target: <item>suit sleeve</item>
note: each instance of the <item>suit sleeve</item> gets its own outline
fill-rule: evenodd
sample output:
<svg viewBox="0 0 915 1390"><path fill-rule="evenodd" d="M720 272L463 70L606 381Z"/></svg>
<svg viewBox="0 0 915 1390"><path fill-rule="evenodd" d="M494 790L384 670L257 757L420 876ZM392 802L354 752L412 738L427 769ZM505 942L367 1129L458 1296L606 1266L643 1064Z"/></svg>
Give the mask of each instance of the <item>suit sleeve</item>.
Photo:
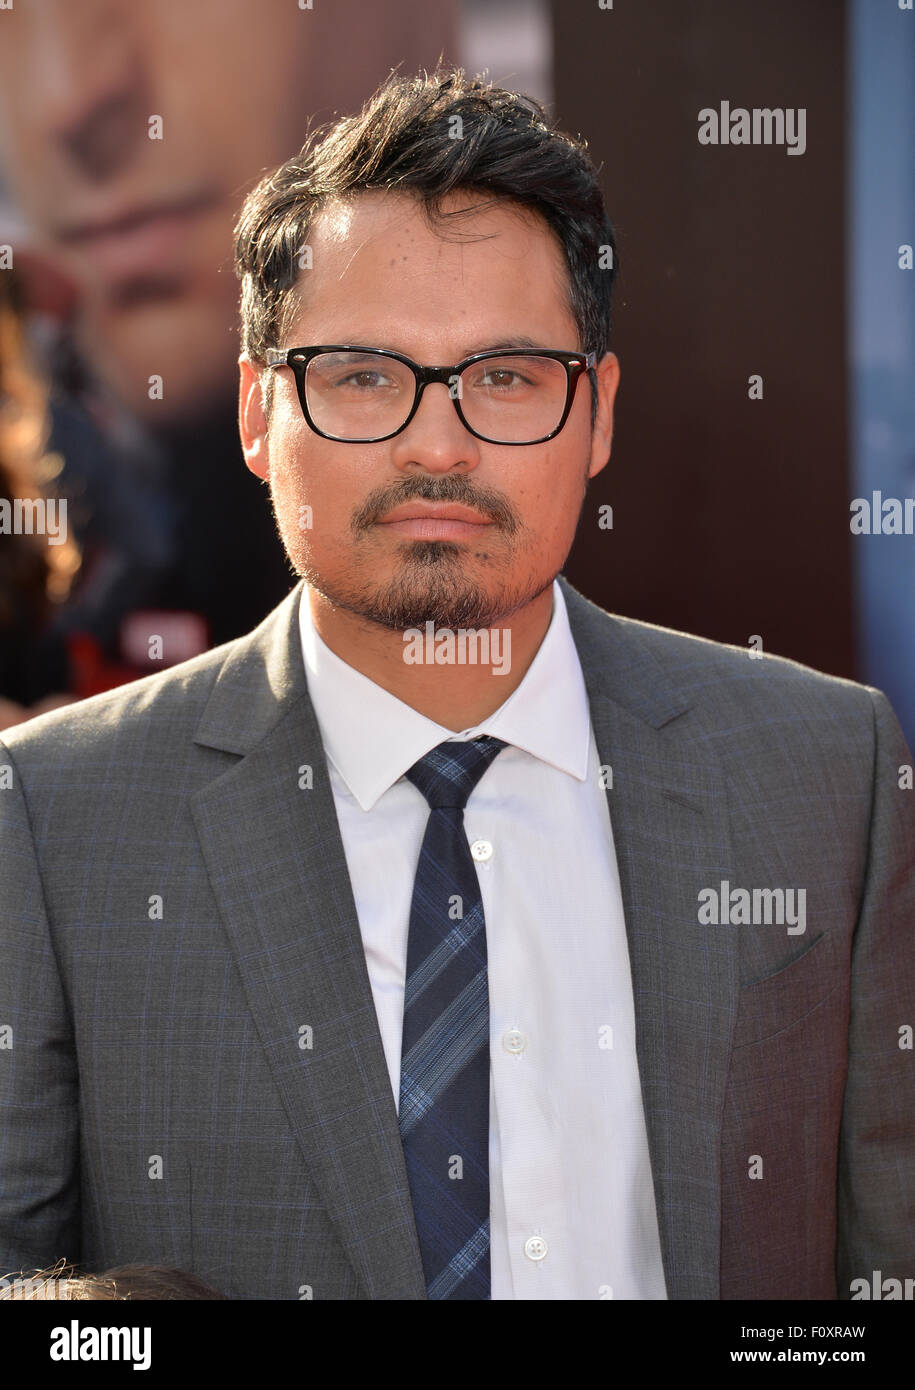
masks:
<svg viewBox="0 0 915 1390"><path fill-rule="evenodd" d="M78 1074L71 1019L51 938L33 836L19 772L7 747L0 741L0 1278L16 1271L55 1263L62 1257L77 1263L80 1257Z"/></svg>
<svg viewBox="0 0 915 1390"><path fill-rule="evenodd" d="M852 978L848 1065L839 1154L837 1281L839 1299L850 1299L854 1279L898 1279L915 1278L915 958L915 790L911 786L912 758L889 702L880 692L871 690L875 724L875 747L869 851L862 900L852 948Z"/></svg>

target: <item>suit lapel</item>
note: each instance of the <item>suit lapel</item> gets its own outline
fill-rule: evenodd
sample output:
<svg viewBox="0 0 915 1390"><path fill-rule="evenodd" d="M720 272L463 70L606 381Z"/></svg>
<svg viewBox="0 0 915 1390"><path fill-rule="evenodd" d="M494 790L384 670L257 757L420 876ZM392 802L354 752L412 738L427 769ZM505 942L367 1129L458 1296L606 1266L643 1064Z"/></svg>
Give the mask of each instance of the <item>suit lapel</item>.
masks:
<svg viewBox="0 0 915 1390"><path fill-rule="evenodd" d="M572 632L581 659L600 762L613 770L607 794L620 878L632 973L638 1057L668 1298L719 1298L720 1124L728 1064L731 1018L738 980L734 936L698 923L698 892L726 878L731 860L723 776L685 700L639 636L637 625L604 615L561 578Z"/></svg>
<svg viewBox="0 0 915 1390"><path fill-rule="evenodd" d="M255 632L235 645L222 669L197 734L197 742L240 756L193 798L193 812L204 858L260 1039L309 1170L349 1260L371 1299L423 1299L426 1292L397 1120L321 738L307 690L296 621L301 584ZM313 786L306 788L304 768L310 766Z"/></svg>

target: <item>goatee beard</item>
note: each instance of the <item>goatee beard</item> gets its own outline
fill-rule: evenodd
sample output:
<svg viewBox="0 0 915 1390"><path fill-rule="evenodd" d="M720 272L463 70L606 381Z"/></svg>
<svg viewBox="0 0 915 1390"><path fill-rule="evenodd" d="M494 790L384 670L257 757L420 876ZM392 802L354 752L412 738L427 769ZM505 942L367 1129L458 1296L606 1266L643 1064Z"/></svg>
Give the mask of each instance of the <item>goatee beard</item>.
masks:
<svg viewBox="0 0 915 1390"><path fill-rule="evenodd" d="M526 588L503 589L493 594L460 573L461 549L448 541L423 541L413 543L405 571L385 585L375 588L356 583L344 592L326 583L320 576L304 571L303 576L307 583L332 605L360 616L387 629L402 632L410 628L422 628L428 620L440 628L482 630L504 620L535 598L552 583L552 578L533 593Z"/></svg>

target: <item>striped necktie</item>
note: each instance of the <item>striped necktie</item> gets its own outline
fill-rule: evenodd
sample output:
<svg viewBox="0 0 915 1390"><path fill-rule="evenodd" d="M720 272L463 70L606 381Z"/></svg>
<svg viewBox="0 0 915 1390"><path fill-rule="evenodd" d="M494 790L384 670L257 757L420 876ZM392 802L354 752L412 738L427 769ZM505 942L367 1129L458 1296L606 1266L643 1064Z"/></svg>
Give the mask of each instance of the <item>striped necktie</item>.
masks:
<svg viewBox="0 0 915 1390"><path fill-rule="evenodd" d="M489 1095L490 1078L488 978L485 921L476 870L463 825L464 808L472 790L506 743L486 735L469 741L445 740L405 773L431 806L416 873L409 927L403 1026L399 1121L429 1299L484 1300L490 1298Z"/></svg>

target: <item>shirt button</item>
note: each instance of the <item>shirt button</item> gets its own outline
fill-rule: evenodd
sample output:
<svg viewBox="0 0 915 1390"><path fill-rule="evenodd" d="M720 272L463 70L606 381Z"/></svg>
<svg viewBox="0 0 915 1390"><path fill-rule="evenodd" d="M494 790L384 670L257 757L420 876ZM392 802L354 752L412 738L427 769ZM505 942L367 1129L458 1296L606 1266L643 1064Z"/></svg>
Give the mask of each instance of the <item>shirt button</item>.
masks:
<svg viewBox="0 0 915 1390"><path fill-rule="evenodd" d="M548 1247L546 1242L541 1236L531 1236L525 1243L524 1248L524 1252L527 1257L533 1261L540 1261L546 1256Z"/></svg>
<svg viewBox="0 0 915 1390"><path fill-rule="evenodd" d="M524 1051L526 1044L526 1038L523 1032L516 1029L512 1029L503 1034L503 1046L509 1052L515 1054L519 1054Z"/></svg>
<svg viewBox="0 0 915 1390"><path fill-rule="evenodd" d="M484 862L489 860L493 854L493 847L490 841L484 840L476 840L470 845L472 857L479 862Z"/></svg>

